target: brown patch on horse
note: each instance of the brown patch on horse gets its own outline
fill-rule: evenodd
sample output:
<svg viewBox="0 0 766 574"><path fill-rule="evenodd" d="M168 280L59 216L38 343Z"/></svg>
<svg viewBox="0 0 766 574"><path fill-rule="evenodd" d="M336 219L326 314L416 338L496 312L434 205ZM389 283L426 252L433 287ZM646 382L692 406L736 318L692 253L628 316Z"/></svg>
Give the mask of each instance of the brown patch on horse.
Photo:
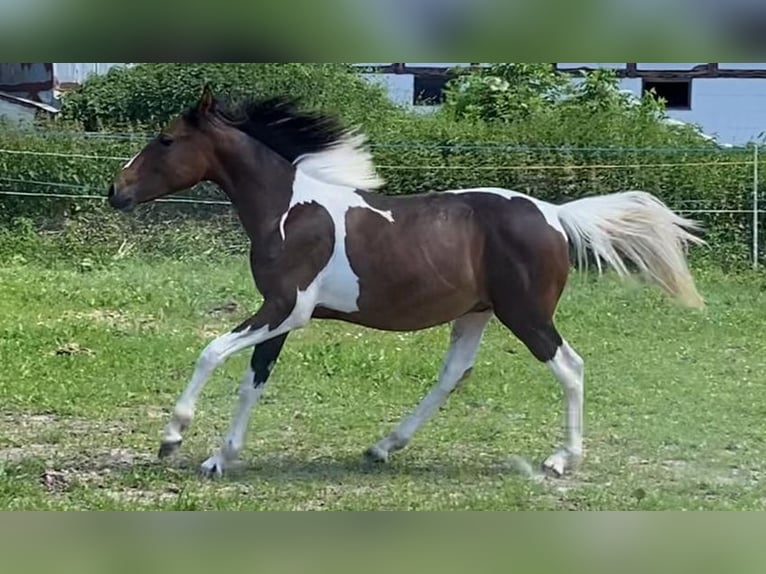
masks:
<svg viewBox="0 0 766 574"><path fill-rule="evenodd" d="M406 331L425 328L448 322L469 312L479 304L488 304L481 263L483 235L475 222L471 206L448 195L432 194L397 199L357 192L373 208L392 212L393 223L368 208L352 207L346 213L346 249L351 267L359 279L358 312L346 314L322 310L320 316L338 318L383 330Z"/></svg>
<svg viewBox="0 0 766 574"><path fill-rule="evenodd" d="M561 341L552 324L552 318L567 279L569 268L569 250L564 236L550 225L534 203L524 198L507 199L490 192L471 192L456 194L426 194L401 198L393 198L357 191L372 208L392 211L393 224L367 208L350 208L346 215L347 232L346 249L352 269L358 275L360 290L357 312L345 314L321 308L314 316L321 318L336 318L380 329L402 331L426 328L453 320L471 311L494 309L501 321L515 332L539 360L550 360Z"/></svg>
<svg viewBox="0 0 766 574"><path fill-rule="evenodd" d="M539 361L551 360L562 341L552 322L556 307L567 281L570 265L568 243L560 232L549 225L540 210L530 200L518 197L508 200L485 193L471 193L471 202L482 215L487 232L485 260L491 301L496 317L523 342Z"/></svg>

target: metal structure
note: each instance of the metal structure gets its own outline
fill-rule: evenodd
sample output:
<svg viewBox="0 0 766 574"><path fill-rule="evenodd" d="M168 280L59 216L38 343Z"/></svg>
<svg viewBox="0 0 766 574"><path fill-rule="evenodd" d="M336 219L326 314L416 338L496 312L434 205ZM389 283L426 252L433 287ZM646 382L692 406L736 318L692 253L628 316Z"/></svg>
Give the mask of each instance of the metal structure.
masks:
<svg viewBox="0 0 766 574"><path fill-rule="evenodd" d="M127 65L120 63L0 63L0 93L50 105L57 106L59 93L73 88L79 85L92 74L102 74L113 67Z"/></svg>

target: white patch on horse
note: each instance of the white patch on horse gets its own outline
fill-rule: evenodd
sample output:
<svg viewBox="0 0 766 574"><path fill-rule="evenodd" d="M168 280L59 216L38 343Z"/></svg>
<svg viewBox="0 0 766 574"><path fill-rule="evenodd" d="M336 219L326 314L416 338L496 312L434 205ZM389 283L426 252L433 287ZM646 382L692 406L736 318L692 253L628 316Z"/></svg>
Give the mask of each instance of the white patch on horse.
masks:
<svg viewBox="0 0 766 574"><path fill-rule="evenodd" d="M357 301L359 296L359 279L352 269L346 250L346 213L351 208L364 208L376 213L393 224L394 220L391 212L377 209L369 205L353 188L331 184L316 179L299 168L296 171L291 200L287 210L280 220L280 232L283 239L285 235L284 224L292 207L298 204L316 202L328 212L333 222L335 238L333 252L327 264L318 274L314 281L319 284L319 292L317 304L337 311L346 312L358 311Z"/></svg>
<svg viewBox="0 0 766 574"><path fill-rule="evenodd" d="M564 238L568 241L568 237L558 217L558 206L516 191L502 188L494 188L488 187L486 188L474 188L455 190L448 190L444 193L453 193L457 194L468 193L488 193L501 196L509 200L516 197L526 199L532 202L539 210L549 225L562 234Z"/></svg>
<svg viewBox="0 0 766 574"><path fill-rule="evenodd" d="M226 333L216 338L207 345L200 355L190 382L176 403L173 415L163 432L162 443L181 443L182 433L191 423L198 397L214 371L230 356L246 348L254 346L285 333L301 328L309 322L317 301L320 281L317 277L304 291L297 290L295 305L290 314L275 328L271 329L266 325L258 329L246 329L239 331ZM220 475L227 464L231 462L236 455L235 448L241 448L240 436L244 436L244 430L247 426L250 410L260 396L262 389L257 393L248 392L240 396L240 404L222 448L218 449L202 466L202 470L208 474Z"/></svg>
<svg viewBox="0 0 766 574"><path fill-rule="evenodd" d="M134 162L140 153L141 152L138 152L125 163L122 169L124 170L129 168Z"/></svg>

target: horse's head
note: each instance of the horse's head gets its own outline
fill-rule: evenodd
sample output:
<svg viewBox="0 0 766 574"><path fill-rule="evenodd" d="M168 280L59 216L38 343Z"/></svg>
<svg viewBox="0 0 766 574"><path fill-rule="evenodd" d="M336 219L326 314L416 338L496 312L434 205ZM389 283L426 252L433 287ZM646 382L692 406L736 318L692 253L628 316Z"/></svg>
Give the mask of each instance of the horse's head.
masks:
<svg viewBox="0 0 766 574"><path fill-rule="evenodd" d="M205 86L201 97L196 106L186 113L177 117L136 155L125 164L114 180L108 192L109 202L115 208L126 211L137 205L190 187L209 177L213 155L213 146L203 127L203 123L214 112L215 100L209 87Z"/></svg>
<svg viewBox="0 0 766 574"><path fill-rule="evenodd" d="M364 146L364 137L346 129L334 117L315 112L301 112L292 98L280 97L246 100L233 107L218 104L207 85L197 104L170 122L166 128L121 169L109 191L109 201L113 207L124 210L192 186L203 180L209 180L219 185L227 195L241 197L236 187L242 184L261 191L260 195L268 198L277 188L291 190L296 167L300 162L303 172L327 183L362 189L373 189L382 185L382 179L376 175L371 156Z"/></svg>

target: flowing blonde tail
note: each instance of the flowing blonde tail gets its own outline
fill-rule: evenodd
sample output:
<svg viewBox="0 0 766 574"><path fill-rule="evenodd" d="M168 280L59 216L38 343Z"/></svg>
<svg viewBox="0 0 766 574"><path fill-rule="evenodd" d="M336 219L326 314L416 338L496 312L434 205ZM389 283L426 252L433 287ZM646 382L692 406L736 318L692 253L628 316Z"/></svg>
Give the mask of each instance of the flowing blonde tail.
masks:
<svg viewBox="0 0 766 574"><path fill-rule="evenodd" d="M628 191L601 196L584 198L557 206L559 219L575 249L578 265L582 267L585 263L588 249L594 255L600 273L603 261L623 278L629 275L625 259L635 264L643 276L657 284L686 306L700 308L704 306L703 300L696 288L688 267L686 252L688 244L705 244L703 240L692 233L700 228L697 223L679 216L653 195L640 191Z"/></svg>

